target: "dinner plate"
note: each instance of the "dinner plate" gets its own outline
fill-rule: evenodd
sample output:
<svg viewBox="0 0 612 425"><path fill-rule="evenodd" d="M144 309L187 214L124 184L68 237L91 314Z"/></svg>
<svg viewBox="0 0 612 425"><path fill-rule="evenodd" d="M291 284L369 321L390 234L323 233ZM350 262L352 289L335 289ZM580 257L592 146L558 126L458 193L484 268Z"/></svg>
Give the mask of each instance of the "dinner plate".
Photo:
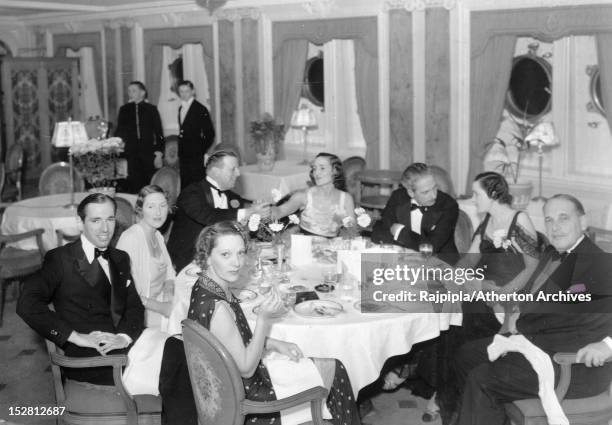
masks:
<svg viewBox="0 0 612 425"><path fill-rule="evenodd" d="M368 302L356 301L353 305L355 310L359 311L363 314L376 314L384 312L385 307L383 304L372 302ZM366 310L368 311L363 311Z"/></svg>
<svg viewBox="0 0 612 425"><path fill-rule="evenodd" d="M249 289L236 289L232 290L233 295L242 303L245 303L256 299L258 295L257 294L257 293Z"/></svg>
<svg viewBox="0 0 612 425"><path fill-rule="evenodd" d="M287 314L289 310L285 308L281 309L283 310L280 310L276 313L271 316L273 318L280 318ZM257 315L259 314L260 306L258 305L252 309L252 312Z"/></svg>
<svg viewBox="0 0 612 425"><path fill-rule="evenodd" d="M297 304L293 307L296 314L304 317L313 318L331 318L335 317L343 311L343 307L336 302L328 300L311 300Z"/></svg>

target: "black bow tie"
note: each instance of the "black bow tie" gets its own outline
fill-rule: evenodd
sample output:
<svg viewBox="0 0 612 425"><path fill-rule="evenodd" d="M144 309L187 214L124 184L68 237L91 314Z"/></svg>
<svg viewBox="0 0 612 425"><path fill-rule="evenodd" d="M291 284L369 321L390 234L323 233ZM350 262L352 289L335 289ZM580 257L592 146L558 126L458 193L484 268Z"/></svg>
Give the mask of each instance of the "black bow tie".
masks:
<svg viewBox="0 0 612 425"><path fill-rule="evenodd" d="M94 255L96 259L101 256L103 258L107 260L109 259L109 251L107 250L101 250L97 248L94 248Z"/></svg>
<svg viewBox="0 0 612 425"><path fill-rule="evenodd" d="M423 213L427 211L428 209L428 207L424 206L420 206L416 204L412 203L411 206L411 211L418 209Z"/></svg>
<svg viewBox="0 0 612 425"><path fill-rule="evenodd" d="M553 248L551 251L551 257L552 261L561 261L561 262L565 260L569 253L567 252L559 252L555 249Z"/></svg>
<svg viewBox="0 0 612 425"><path fill-rule="evenodd" d="M226 191L222 190L217 187L213 185L211 185L211 188L216 191L217 191L217 192L220 196L225 194L229 191Z"/></svg>

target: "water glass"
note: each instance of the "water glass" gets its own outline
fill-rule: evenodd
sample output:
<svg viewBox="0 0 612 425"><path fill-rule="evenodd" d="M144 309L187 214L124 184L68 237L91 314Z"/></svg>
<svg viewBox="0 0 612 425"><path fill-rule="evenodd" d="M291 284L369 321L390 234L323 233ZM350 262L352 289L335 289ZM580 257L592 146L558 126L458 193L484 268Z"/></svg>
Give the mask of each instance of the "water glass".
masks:
<svg viewBox="0 0 612 425"><path fill-rule="evenodd" d="M423 257L427 260L429 258L433 255L433 245L429 243L421 243L419 246L419 251Z"/></svg>
<svg viewBox="0 0 612 425"><path fill-rule="evenodd" d="M328 288L328 292L332 292L334 290L337 283L338 277L337 273L334 271L325 271L323 275L323 285Z"/></svg>
<svg viewBox="0 0 612 425"><path fill-rule="evenodd" d="M341 277L339 284L339 294L340 298L344 301L351 301L355 298L353 292L355 287L354 282L352 278L348 276Z"/></svg>
<svg viewBox="0 0 612 425"><path fill-rule="evenodd" d="M296 292L288 288L281 291L281 298L286 309L289 310L295 305L296 301L297 294Z"/></svg>

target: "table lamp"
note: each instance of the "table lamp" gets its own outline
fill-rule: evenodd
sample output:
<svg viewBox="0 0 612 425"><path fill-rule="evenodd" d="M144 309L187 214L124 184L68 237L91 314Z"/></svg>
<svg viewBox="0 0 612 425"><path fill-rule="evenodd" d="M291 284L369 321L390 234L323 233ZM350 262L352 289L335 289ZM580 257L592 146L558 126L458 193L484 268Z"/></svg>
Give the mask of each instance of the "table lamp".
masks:
<svg viewBox="0 0 612 425"><path fill-rule="evenodd" d="M543 158L544 149L553 147L559 145L559 143L555 133L553 124L549 122L541 122L535 126L525 139L530 147L535 146L539 162L539 191L538 196L533 199L535 201L544 201L547 199L542 196L542 180Z"/></svg>
<svg viewBox="0 0 612 425"><path fill-rule="evenodd" d="M52 145L58 148L66 147L70 148L76 144L87 142L88 138L84 124L78 121L72 121L70 120L62 122L57 122L54 128L52 139ZM64 208L74 208L76 205L74 201L74 173L73 158L71 152L68 152L70 172L70 192L71 194L70 203L64 206Z"/></svg>
<svg viewBox="0 0 612 425"><path fill-rule="evenodd" d="M308 159L307 142L307 134L309 129L313 129L317 127L317 124L315 116L312 110L309 109L307 105L302 105L299 109L294 112L291 119L291 127L301 129L303 133L303 159L300 165L308 165L309 163Z"/></svg>

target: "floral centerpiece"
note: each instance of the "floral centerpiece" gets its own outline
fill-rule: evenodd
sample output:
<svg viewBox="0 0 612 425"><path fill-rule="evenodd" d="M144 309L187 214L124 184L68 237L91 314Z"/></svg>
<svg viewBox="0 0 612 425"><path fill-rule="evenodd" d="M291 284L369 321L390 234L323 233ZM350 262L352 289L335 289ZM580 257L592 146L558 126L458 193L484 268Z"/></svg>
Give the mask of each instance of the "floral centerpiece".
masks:
<svg viewBox="0 0 612 425"><path fill-rule="evenodd" d="M372 220L369 214L364 209L359 207L354 209L355 218L348 216L341 218L342 225L340 229L340 235L345 239L353 239L359 236L360 230L367 228L371 224Z"/></svg>
<svg viewBox="0 0 612 425"><path fill-rule="evenodd" d="M250 121L250 130L251 142L257 156L258 164L261 170L271 170L274 165L274 161L276 153L285 134L285 125L277 123L273 117L268 113L264 113L261 120Z"/></svg>
<svg viewBox="0 0 612 425"><path fill-rule="evenodd" d="M73 158L75 167L92 187L96 188L109 187L115 187L117 175L115 165L119 156L124 151L124 142L119 137L111 137L111 138L99 140L95 139L91 139L85 143L74 144L70 149L70 154Z"/></svg>

